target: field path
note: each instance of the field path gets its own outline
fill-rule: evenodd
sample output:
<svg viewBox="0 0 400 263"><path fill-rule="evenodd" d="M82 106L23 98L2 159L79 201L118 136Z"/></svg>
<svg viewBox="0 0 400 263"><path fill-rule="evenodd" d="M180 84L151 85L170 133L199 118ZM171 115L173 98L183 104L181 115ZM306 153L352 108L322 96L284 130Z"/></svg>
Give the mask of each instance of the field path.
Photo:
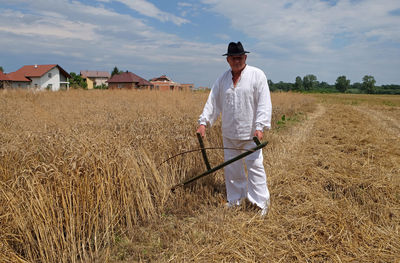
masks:
<svg viewBox="0 0 400 263"><path fill-rule="evenodd" d="M282 166L293 166L297 167L300 160L303 165L315 160L319 163L328 159L332 160L330 166L342 166L345 159L355 159L367 161L371 161L370 158L375 158L374 164L381 162L385 163L385 159L393 157L397 160L400 149L400 144L398 141L400 134L399 116L394 114L390 115L378 108L369 108L365 106L355 106L336 104L318 104L317 110L309 116L307 120L286 132L271 135L273 146L268 148L266 159L271 169L279 174ZM396 167L399 163L389 162L386 167ZM368 153L366 157L364 153ZM342 159L339 157L347 157Z"/></svg>
<svg viewBox="0 0 400 263"><path fill-rule="evenodd" d="M395 136L400 137L400 114L397 110L397 117L396 115L395 117L395 112L391 113L387 111L386 112L379 109L371 109L367 107L363 106L364 107L357 107L357 108L361 113L366 114L371 118L372 122L372 123L376 123L379 127L385 128L389 131ZM390 116L393 114L394 116Z"/></svg>
<svg viewBox="0 0 400 263"><path fill-rule="evenodd" d="M318 104L315 111L309 114L306 121L300 124L294 129L290 129L282 134L266 133L266 140L270 141L272 144L263 151L266 155L266 161L270 168L275 167L280 167L283 165L288 164L288 160L293 158L292 154L301 150L305 146L303 146L309 139L310 134L319 119L323 117L326 112L326 108L323 104Z"/></svg>
<svg viewBox="0 0 400 263"><path fill-rule="evenodd" d="M271 206L268 216L263 219L258 216L257 211L245 206L238 209L226 209L220 193L215 195L219 202L213 202L208 199L202 203L201 196L208 191L213 194L213 189L187 192L187 200L177 200L183 204L175 207L186 207L182 214L176 212L161 219L157 224L141 229L139 233L156 230L158 234L150 238L161 247L159 261L190 262L400 262L400 153L398 108L374 107L367 107L363 105L350 105L338 102L324 101L317 104L314 111L307 115L306 119L282 129L268 132L265 136L270 143L264 151L264 159L271 196ZM135 253L155 248L150 243L145 246L135 243Z"/></svg>
<svg viewBox="0 0 400 263"><path fill-rule="evenodd" d="M309 116L309 119L286 133L272 136L275 143L267 155L272 202L271 217L276 216L278 222L287 221L286 229L296 230L292 235L299 237L301 246L292 252L297 252L296 260L315 260L312 255L320 257L336 258L338 262L364 258L368 262L374 258L388 262L399 260L400 196L392 194L399 185L400 165L399 118L397 118L399 111L388 112L385 108L323 103L318 105L317 110ZM301 229L296 229L295 222L301 222ZM357 249L364 251L362 255L357 255ZM331 239L336 239L335 250ZM363 237L362 241L356 235ZM304 243L304 238L310 241ZM359 248L353 247L355 243Z"/></svg>

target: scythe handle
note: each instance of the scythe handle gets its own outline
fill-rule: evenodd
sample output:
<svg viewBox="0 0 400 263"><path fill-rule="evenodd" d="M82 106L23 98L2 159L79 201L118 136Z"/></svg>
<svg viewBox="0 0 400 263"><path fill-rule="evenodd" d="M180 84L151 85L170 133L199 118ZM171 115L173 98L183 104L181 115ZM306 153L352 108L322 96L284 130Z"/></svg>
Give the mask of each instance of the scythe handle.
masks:
<svg viewBox="0 0 400 263"><path fill-rule="evenodd" d="M254 137L253 139L257 145L256 147L242 153L232 159L229 160L211 169L210 169L203 173L199 175L189 179L183 182L178 184L171 188L171 191L174 192L174 191L177 187L186 185L201 178L214 172L240 159L241 159L266 146L268 143L267 141L262 143L260 143L257 137Z"/></svg>
<svg viewBox="0 0 400 263"><path fill-rule="evenodd" d="M201 133L197 133L197 137L199 142L202 154L207 170L210 170L211 168L210 164L207 157L204 145L202 138L203 137L199 134Z"/></svg>

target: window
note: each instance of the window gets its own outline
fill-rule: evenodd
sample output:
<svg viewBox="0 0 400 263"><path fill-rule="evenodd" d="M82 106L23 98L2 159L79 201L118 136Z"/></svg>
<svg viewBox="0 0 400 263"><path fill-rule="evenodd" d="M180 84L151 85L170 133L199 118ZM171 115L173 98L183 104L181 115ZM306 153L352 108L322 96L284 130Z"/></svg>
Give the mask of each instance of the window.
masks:
<svg viewBox="0 0 400 263"><path fill-rule="evenodd" d="M48 84L46 88L48 90L52 90L52 84Z"/></svg>
<svg viewBox="0 0 400 263"><path fill-rule="evenodd" d="M48 78L51 78L52 77L52 73L48 73Z"/></svg>
<svg viewBox="0 0 400 263"><path fill-rule="evenodd" d="M38 86L38 84L35 84L34 87L37 88Z"/></svg>

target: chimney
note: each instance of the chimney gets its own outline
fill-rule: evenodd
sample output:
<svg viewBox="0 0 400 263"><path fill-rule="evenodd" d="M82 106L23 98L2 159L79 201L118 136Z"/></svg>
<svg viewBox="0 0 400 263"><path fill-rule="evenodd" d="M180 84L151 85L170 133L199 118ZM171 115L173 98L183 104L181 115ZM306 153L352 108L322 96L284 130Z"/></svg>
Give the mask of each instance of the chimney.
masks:
<svg viewBox="0 0 400 263"><path fill-rule="evenodd" d="M33 66L36 68L39 66L36 64Z"/></svg>

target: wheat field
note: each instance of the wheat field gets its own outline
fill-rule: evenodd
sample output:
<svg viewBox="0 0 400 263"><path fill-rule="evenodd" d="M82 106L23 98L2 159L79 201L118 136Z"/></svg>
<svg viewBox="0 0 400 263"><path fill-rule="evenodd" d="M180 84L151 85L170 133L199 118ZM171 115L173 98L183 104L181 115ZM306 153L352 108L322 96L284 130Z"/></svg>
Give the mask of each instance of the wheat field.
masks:
<svg viewBox="0 0 400 263"><path fill-rule="evenodd" d="M400 262L400 96L345 95L309 95L293 93L272 93L273 126L264 136L269 143L263 152L271 198L271 208L266 218L260 218L255 210L246 205L233 209L225 209L225 189L222 170L171 193L170 188L175 184L204 172L206 168L199 151L188 153L163 162L173 155L199 147L195 133L197 121L208 94L201 92L176 92L109 90L50 92L36 92L17 90L2 90L0 96L0 262ZM206 147L222 147L222 141L219 120L207 133L205 140ZM209 149L207 153L212 167L223 162L223 151Z"/></svg>

